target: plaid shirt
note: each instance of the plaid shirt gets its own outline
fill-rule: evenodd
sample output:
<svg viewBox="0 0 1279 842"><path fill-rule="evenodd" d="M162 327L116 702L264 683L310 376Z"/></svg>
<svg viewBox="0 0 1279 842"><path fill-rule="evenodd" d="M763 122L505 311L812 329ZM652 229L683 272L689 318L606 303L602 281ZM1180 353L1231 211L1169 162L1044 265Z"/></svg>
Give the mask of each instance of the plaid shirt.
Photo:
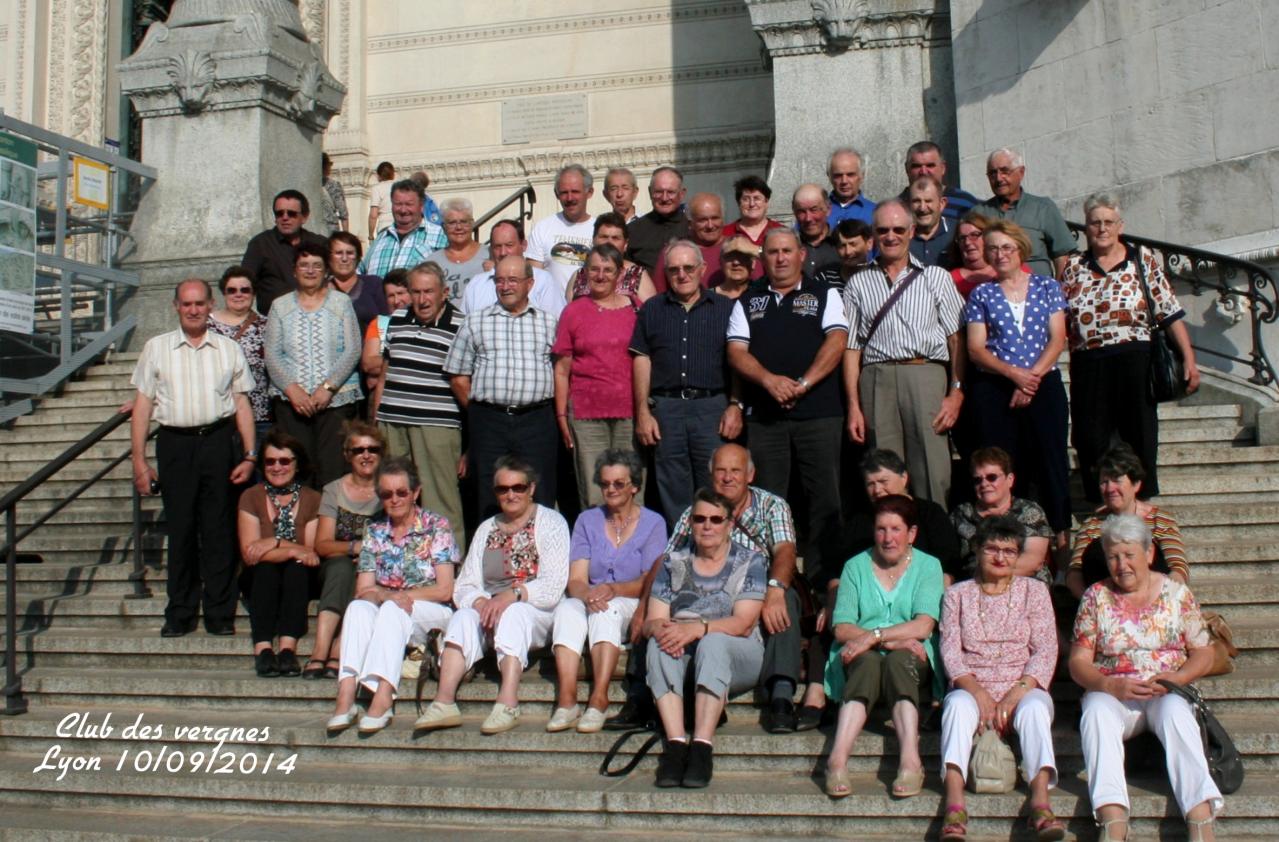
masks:
<svg viewBox="0 0 1279 842"><path fill-rule="evenodd" d="M732 542L765 555L770 561L775 547L783 542L796 543L795 529L789 505L779 496L751 485L749 502L738 518L734 520L730 538ZM683 512L672 533L666 549L668 554L684 548L691 543L691 531L690 516L692 511L690 507Z"/></svg>
<svg viewBox="0 0 1279 842"><path fill-rule="evenodd" d="M392 270L398 268L411 268L424 261L429 254L447 245L447 239L442 227L423 218L420 226L402 237L398 235L393 225L383 230L373 242L357 269L358 273L375 275L383 277Z"/></svg>
<svg viewBox="0 0 1279 842"><path fill-rule="evenodd" d="M470 400L505 406L524 406L551 399L555 391L551 352L556 334L557 320L554 315L530 306L518 314L511 314L498 303L466 317L444 363L444 372L449 375L463 375L472 377Z"/></svg>

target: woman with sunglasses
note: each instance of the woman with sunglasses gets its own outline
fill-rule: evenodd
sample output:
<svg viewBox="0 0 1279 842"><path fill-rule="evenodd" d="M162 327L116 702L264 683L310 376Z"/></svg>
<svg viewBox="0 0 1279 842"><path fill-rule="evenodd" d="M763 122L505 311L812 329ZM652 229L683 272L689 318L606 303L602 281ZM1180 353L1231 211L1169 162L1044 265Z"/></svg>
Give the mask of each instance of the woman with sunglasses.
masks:
<svg viewBox="0 0 1279 842"><path fill-rule="evenodd" d="M569 530L561 514L533 501L538 476L532 465L521 457L507 455L495 460L493 489L501 512L481 523L472 540L454 592L457 609L445 632L437 695L415 726L415 730L432 730L461 726L462 720L456 701L456 691L464 676L490 646L496 655L501 678L496 702L480 729L484 735L498 734L517 726L520 714L517 692L531 650L549 644L554 610L563 597L569 569Z"/></svg>
<svg viewBox="0 0 1279 842"><path fill-rule="evenodd" d="M237 264L225 270L218 283L224 302L224 307L210 314L208 325L212 332L231 338L239 344L245 356L256 385L248 395L258 433L257 438L260 442L271 420L268 390L269 386L264 355L265 327L266 321L253 307L255 294L253 278L249 270Z"/></svg>
<svg viewBox="0 0 1279 842"><path fill-rule="evenodd" d="M996 273L997 281L974 288L964 311L968 352L974 367L968 386L977 447L1000 447L1019 468L1019 492L1033 485L1050 524L1063 546L1070 526L1069 467L1067 452L1068 409L1065 390L1057 362L1066 346L1066 300L1056 279L1030 273L1023 266L1031 254L1031 242L1021 227L1009 220L990 220L983 234L986 259Z"/></svg>
<svg viewBox="0 0 1279 842"><path fill-rule="evenodd" d="M660 787L702 788L709 784L713 771L712 739L728 696L754 688L759 678L764 650L759 624L767 582L767 561L763 554L731 542L733 504L721 494L705 488L696 492L691 511L692 547L670 551L657 569L648 603L644 631L650 642L647 659L648 683L657 706L666 742L654 782ZM694 724L691 742L685 726L685 677L691 663L695 683Z"/></svg>
<svg viewBox="0 0 1279 842"><path fill-rule="evenodd" d="M357 721L361 735L372 735L391 723L406 645L423 642L429 632L444 628L453 613L449 606L454 590L454 568L459 558L448 519L417 505L421 484L416 468L406 457L392 457L381 462L376 473L377 494L386 516L368 521L360 544L355 596L344 613L338 691L334 714L326 724L329 734L341 732ZM366 713L362 713L354 702L359 685L373 694Z"/></svg>
<svg viewBox="0 0 1279 842"><path fill-rule="evenodd" d="M546 729L553 733L574 727L581 733L596 733L603 728L608 702L608 689L643 588L644 576L663 553L667 541L665 521L659 514L642 506L637 498L643 482L643 462L635 451L610 449L601 453L594 463L594 483L602 493L604 504L584 510L574 526L570 551L571 564L566 595L554 612L552 643L558 675L558 702ZM589 638L593 680L592 689L585 714L577 703L577 676L583 647Z"/></svg>
<svg viewBox="0 0 1279 842"><path fill-rule="evenodd" d="M322 560L319 570L320 588L315 645L302 673L303 679L338 678L340 641L337 636L340 622L353 595L356 575L354 570L360 554L366 523L381 512L375 479L385 447L385 438L377 427L357 419L345 425L343 453L351 469L346 475L327 484L322 491L315 548Z"/></svg>
<svg viewBox="0 0 1279 842"><path fill-rule="evenodd" d="M1033 501L1013 496L1013 488L1016 480L1011 457L999 447L977 449L969 460L976 502L962 502L950 512L951 522L961 542L961 556L956 579L961 580L975 576L978 566L980 544L975 541L981 523L989 517L1009 516L1022 525L1024 533L1021 552L1014 568L1016 575L1036 577L1050 588L1054 582L1053 565L1047 564L1053 533L1043 509Z"/></svg>
<svg viewBox="0 0 1279 842"><path fill-rule="evenodd" d="M295 676L302 672L296 657L296 644L306 633L311 568L320 564L314 549L320 494L298 482L307 467L306 452L298 440L276 428L264 440L258 456L258 471L266 480L247 489L239 498L238 531L240 549L248 574L249 610L257 675L262 677ZM272 648L278 637L279 650Z"/></svg>
<svg viewBox="0 0 1279 842"><path fill-rule="evenodd" d="M825 792L834 799L852 794L847 765L854 743L876 705L881 702L889 708L900 751L897 775L890 790L894 798L912 797L921 793L924 773L918 745L920 711L939 667L933 637L940 615L943 590L942 567L936 558L914 548L918 520L916 501L902 495L889 495L875 502L875 546L849 560L843 569L832 618L835 642L827 664L826 685L829 698L843 700L825 774Z"/></svg>
<svg viewBox="0 0 1279 842"><path fill-rule="evenodd" d="M302 442L316 462L315 477L303 473L302 479L318 488L346 473L342 452L342 423L354 417L360 396L357 368L362 348L356 315L348 296L325 283L327 249L303 243L296 251L294 266L297 289L274 300L266 325L265 358L270 377L276 424Z"/></svg>

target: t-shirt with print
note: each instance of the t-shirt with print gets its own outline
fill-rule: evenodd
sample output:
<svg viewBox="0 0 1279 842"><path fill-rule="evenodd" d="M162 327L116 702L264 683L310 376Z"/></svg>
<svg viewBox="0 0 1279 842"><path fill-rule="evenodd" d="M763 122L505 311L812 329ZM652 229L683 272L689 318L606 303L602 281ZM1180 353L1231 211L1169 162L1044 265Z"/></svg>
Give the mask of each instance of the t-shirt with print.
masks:
<svg viewBox="0 0 1279 842"><path fill-rule="evenodd" d="M360 539L369 520L381 516L382 510L380 501L376 495L366 501L354 500L346 492L344 480L340 478L330 482L324 486L319 506L319 516L335 519L335 540L348 542Z"/></svg>
<svg viewBox="0 0 1279 842"><path fill-rule="evenodd" d="M594 230L594 216L577 223L569 223L560 212L535 224L529 237L525 257L540 262L552 275L559 290L566 290L574 273L583 266L592 246Z"/></svg>
<svg viewBox="0 0 1279 842"><path fill-rule="evenodd" d="M731 616L736 602L740 600L763 601L766 586L767 564L765 556L732 542L726 561L719 572L711 576L700 576L693 568L694 551L687 549L678 550L667 555L654 580L651 593L653 598L670 605L670 616L676 620L701 620L710 621ZM751 636L759 639L759 633L757 625Z"/></svg>

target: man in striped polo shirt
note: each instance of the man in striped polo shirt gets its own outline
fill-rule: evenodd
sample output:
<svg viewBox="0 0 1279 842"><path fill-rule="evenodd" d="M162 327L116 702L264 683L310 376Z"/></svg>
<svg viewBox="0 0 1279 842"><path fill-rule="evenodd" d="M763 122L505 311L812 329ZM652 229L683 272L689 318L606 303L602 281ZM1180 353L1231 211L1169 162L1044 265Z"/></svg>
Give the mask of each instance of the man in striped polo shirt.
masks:
<svg viewBox="0 0 1279 842"><path fill-rule="evenodd" d="M408 455L417 467L422 483L421 505L446 517L453 528L459 550L464 551L463 509L457 480L462 473L461 412L442 367L463 318L449 301L442 267L429 261L411 269L407 278L411 305L391 315L387 328L384 354L386 361L371 397L372 415L385 433L391 453Z"/></svg>
<svg viewBox="0 0 1279 842"><path fill-rule="evenodd" d="M844 377L848 398L848 431L852 440L872 448L892 450L905 456L915 495L946 506L951 474L948 432L954 425L961 409L964 362L961 322L963 303L948 272L936 266L924 266L908 251L914 232L914 217L898 198L881 203L874 212L872 225L878 256L874 262L851 276L845 289L844 302L849 321L848 346L844 356Z"/></svg>

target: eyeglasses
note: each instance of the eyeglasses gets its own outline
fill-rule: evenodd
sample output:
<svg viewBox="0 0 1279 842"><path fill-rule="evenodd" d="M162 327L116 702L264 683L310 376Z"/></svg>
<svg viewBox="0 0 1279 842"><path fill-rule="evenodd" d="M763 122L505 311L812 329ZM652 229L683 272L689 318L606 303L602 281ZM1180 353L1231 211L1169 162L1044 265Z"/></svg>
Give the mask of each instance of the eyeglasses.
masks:
<svg viewBox="0 0 1279 842"><path fill-rule="evenodd" d="M1098 229L1106 229L1118 227L1122 222L1122 220L1105 220L1098 219L1094 220L1090 220L1086 223L1088 227Z"/></svg>
<svg viewBox="0 0 1279 842"><path fill-rule="evenodd" d="M991 557L998 558L1009 558L1014 559L1020 556L1020 552L1014 547L1006 547L987 545L981 548L982 553Z"/></svg>
<svg viewBox="0 0 1279 842"><path fill-rule="evenodd" d="M979 232L963 233L957 235L957 239L962 241L973 240L981 240L983 235L982 232L978 231Z"/></svg>
<svg viewBox="0 0 1279 842"><path fill-rule="evenodd" d="M445 220L443 224L446 227L470 228L474 222L472 220Z"/></svg>
<svg viewBox="0 0 1279 842"><path fill-rule="evenodd" d="M273 211L275 218L294 218L301 217L303 213L299 210L285 209L274 209Z"/></svg>
<svg viewBox="0 0 1279 842"><path fill-rule="evenodd" d="M326 267L322 264L313 264L299 263L296 267L296 271L304 273L318 273L326 271Z"/></svg>
<svg viewBox="0 0 1279 842"><path fill-rule="evenodd" d="M355 446L347 448L347 452L353 455L361 455L366 454L377 455L382 452L382 447L379 445L374 445L372 446Z"/></svg>
<svg viewBox="0 0 1279 842"><path fill-rule="evenodd" d="M974 485L977 486L981 485L983 481L992 484L996 483L1003 478L1003 474L988 473L974 476L972 480Z"/></svg>
<svg viewBox="0 0 1279 842"><path fill-rule="evenodd" d="M530 490L530 484L526 483L517 483L519 484L503 485L499 484L494 486L494 491L497 496L503 496L509 493L513 493L517 495L524 495Z"/></svg>
<svg viewBox="0 0 1279 842"><path fill-rule="evenodd" d="M234 287L228 286L225 291L225 294L229 295L236 294L252 294L253 290L252 286L238 287Z"/></svg>
<svg viewBox="0 0 1279 842"><path fill-rule="evenodd" d="M267 457L263 459L263 465L266 467L272 467L276 466L287 467L293 464L295 460L293 457Z"/></svg>
<svg viewBox="0 0 1279 842"><path fill-rule="evenodd" d="M1001 167L999 168L989 168L986 173L988 177L991 177L999 175L1008 176L1021 169L1020 167L1016 168L1012 167Z"/></svg>
<svg viewBox="0 0 1279 842"><path fill-rule="evenodd" d="M985 248L986 253L993 254L1012 254L1018 252L1019 250L1017 246L1009 244L1002 245L987 245Z"/></svg>
<svg viewBox="0 0 1279 842"><path fill-rule="evenodd" d="M897 226L891 227L877 227L874 229L876 234L880 236L884 236L890 233L900 236L904 235L909 231L909 227Z"/></svg>
<svg viewBox="0 0 1279 842"><path fill-rule="evenodd" d="M621 490L631 486L633 484L628 480L614 480L610 481L602 480L598 483L600 489L605 491L612 490Z"/></svg>
<svg viewBox="0 0 1279 842"><path fill-rule="evenodd" d="M389 500L393 498L402 499L410 497L413 493L410 489L404 488L396 488L394 489L378 489L377 496L382 500Z"/></svg>
<svg viewBox="0 0 1279 842"><path fill-rule="evenodd" d="M724 515L710 515L692 514L691 519L692 523L700 525L708 522L714 526L722 525L728 518Z"/></svg>
<svg viewBox="0 0 1279 842"><path fill-rule="evenodd" d="M696 265L668 265L665 271L668 276L674 276L691 275L699 267Z"/></svg>

